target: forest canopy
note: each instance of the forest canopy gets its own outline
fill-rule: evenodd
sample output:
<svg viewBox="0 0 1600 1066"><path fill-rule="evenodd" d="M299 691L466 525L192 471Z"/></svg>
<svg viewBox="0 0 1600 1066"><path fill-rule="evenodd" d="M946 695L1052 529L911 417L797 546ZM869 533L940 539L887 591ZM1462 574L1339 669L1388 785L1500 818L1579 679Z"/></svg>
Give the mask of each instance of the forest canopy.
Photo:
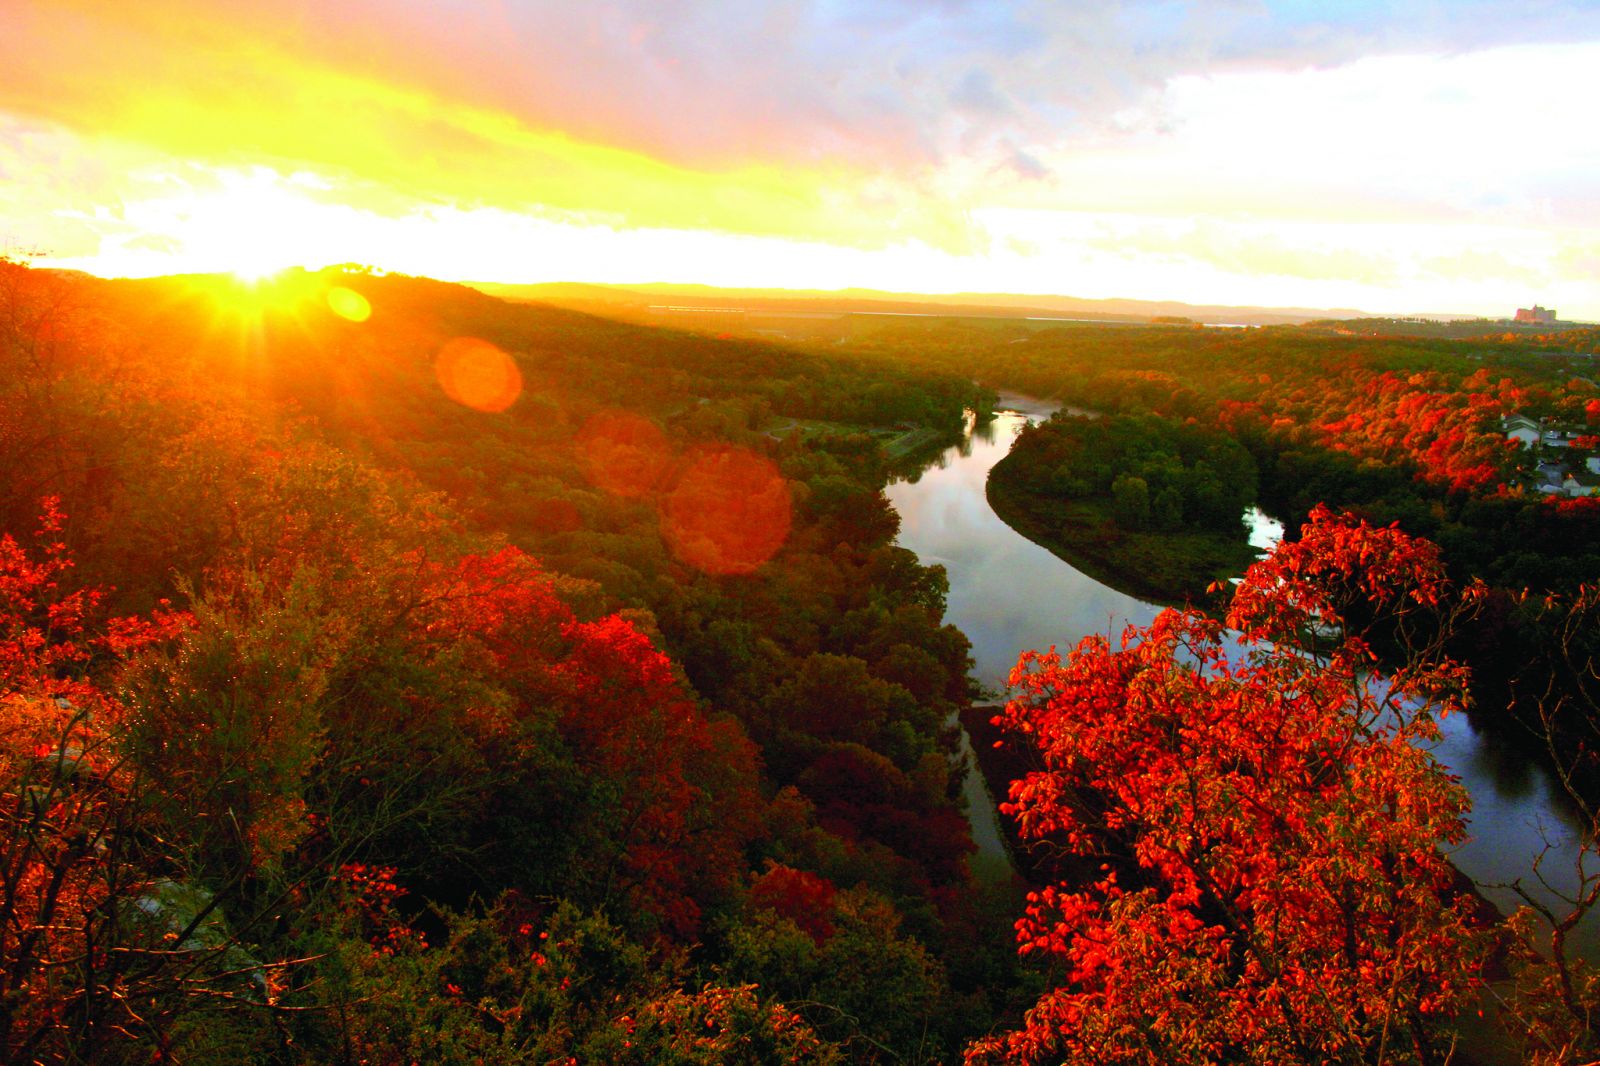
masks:
<svg viewBox="0 0 1600 1066"><path fill-rule="evenodd" d="M0 262L0 458L6 471L0 577L4 670L0 1048L4 1057L201 1060L654 1061L692 1044L703 1062L746 1048L761 1061L950 1057L987 1024L1017 984L1003 912L970 874L952 717L970 698L966 641L943 621L943 578L891 543L897 525L881 494L888 448L903 437L952 438L983 394L965 380L612 323L550 308L512 306L455 285L351 270L286 275L253 286L218 277L106 282Z"/></svg>
<svg viewBox="0 0 1600 1066"><path fill-rule="evenodd" d="M1560 701L1522 701L1530 677L1501 679L1553 738L1592 725L1592 589L1565 581L1547 597L1514 595L1512 539L1457 542L1514 514L1520 551L1561 542L1579 567L1590 510L1529 496L1494 420L1509 407L1569 421L1600 416L1586 387L1525 367L1487 376L1447 351L1271 331L1219 338L1194 329L1032 331L1023 344L893 332L840 347L703 336L501 301L458 286L349 268L248 283L205 277L109 282L0 261L0 949L0 1057L22 1061L311 1062L1192 1062L1443 1061L1459 1014L1500 964L1521 983L1504 1001L1536 1063L1592 1058L1593 980L1560 939L1568 915L1524 913L1507 929L1482 913L1438 850L1460 836L1465 798L1415 742L1463 706L1473 643L1546 632L1549 667L1575 679ZM1107 497L1128 526L1226 528L1252 496L1289 511L1295 492L1330 491L1301 534L1244 576L1227 623L1180 611L1125 639L1025 657L1003 719L1034 763L1008 801L1029 837L1089 868L1032 886L974 876L958 718L975 700L968 641L946 618L947 576L900 546L883 485L993 407L991 386L1028 387L1098 407L1108 418L1061 417L1024 435L1016 456L1040 495Z"/></svg>

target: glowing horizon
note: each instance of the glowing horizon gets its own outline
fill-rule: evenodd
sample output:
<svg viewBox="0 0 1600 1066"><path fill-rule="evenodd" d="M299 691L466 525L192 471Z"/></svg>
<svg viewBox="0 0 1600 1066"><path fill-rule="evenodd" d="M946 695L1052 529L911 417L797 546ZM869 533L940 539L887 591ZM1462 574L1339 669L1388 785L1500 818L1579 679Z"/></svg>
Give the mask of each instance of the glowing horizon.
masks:
<svg viewBox="0 0 1600 1066"><path fill-rule="evenodd" d="M733 9L705 0L664 19L641 0L590 8L549 3L381 6L375 0L274 14L237 0L163 0L146 5L20 3L14 65L0 74L0 242L47 252L39 262L112 277L228 271L245 277L350 262L458 281L693 282L735 287L1001 293L1503 316L1536 300L1570 319L1600 319L1600 219L1592 212L1600 136L1577 112L1600 58L1600 15L1588 3L1553 4L1535 21L1510 4L1473 3L1475 18L1439 26L1422 6L1391 5L1339 19L1284 2L1250 16L1227 4L1195 3L1172 25L1170 6L1132 3L1113 17L1003 0L916 11L890 1Z"/></svg>

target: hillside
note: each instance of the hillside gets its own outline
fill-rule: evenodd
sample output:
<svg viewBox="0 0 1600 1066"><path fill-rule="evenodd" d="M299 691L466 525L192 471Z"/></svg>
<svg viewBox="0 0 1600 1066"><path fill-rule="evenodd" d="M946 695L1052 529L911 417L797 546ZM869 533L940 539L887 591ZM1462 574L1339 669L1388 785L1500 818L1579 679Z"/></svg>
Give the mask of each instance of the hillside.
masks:
<svg viewBox="0 0 1600 1066"><path fill-rule="evenodd" d="M732 289L674 284L604 285L570 283L518 284L471 282L472 287L508 299L544 301L559 304L587 302L633 308L666 302L681 306L736 307L771 311L907 314L1018 317L1036 316L1145 321L1160 317L1182 317L1198 322L1235 323L1252 325L1293 324L1320 319L1363 317L1363 312L1347 309L1266 308L1127 299L1085 299L1061 296L987 293L918 294L861 289L822 291L767 289Z"/></svg>
<svg viewBox="0 0 1600 1066"><path fill-rule="evenodd" d="M891 544L896 521L881 497L887 446L912 432L949 439L980 394L964 379L633 327L413 277L290 273L255 286L212 276L117 282L39 272L0 262L0 460L4 785L108 846L87 856L19 843L16 855L42 878L8 896L0 932L53 913L51 938L5 942L64 983L79 979L61 955L71 937L126 938L129 907L159 915L153 937L205 927L199 954L113 956L98 974L92 1031L121 1047L151 1031L189 1057L236 1060L288 1042L383 1061L465 1047L477 1055L624 1061L623 1046L664 1049L687 1032L729 1048L752 1035L806 1061L835 1061L853 1047L946 1058L1012 1008L1018 970L1004 916L970 875L953 717L969 703L965 638L943 623L943 576ZM34 982L0 1031L2 1045L63 1039L53 1019L70 987ZM107 785L85 793L62 770L90 759ZM250 1010L258 983L275 1010Z"/></svg>

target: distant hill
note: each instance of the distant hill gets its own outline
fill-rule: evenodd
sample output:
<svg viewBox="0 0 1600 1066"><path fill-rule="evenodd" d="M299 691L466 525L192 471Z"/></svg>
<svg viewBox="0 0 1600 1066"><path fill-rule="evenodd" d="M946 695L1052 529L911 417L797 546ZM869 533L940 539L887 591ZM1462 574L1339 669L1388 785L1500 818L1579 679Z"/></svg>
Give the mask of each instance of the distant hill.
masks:
<svg viewBox="0 0 1600 1066"><path fill-rule="evenodd" d="M1125 299L1087 299L1065 296L992 293L927 294L901 293L867 289L809 290L720 288L703 285L659 283L623 286L565 282L523 285L488 282L468 282L473 287L501 298L576 304L607 304L642 307L669 301L676 306L821 313L951 314L1008 317L1060 317L1142 322L1158 318L1185 318L1197 322L1260 325L1297 324L1317 320L1379 317L1354 309L1268 308ZM1466 319L1467 315L1436 314L1424 317L1442 320Z"/></svg>

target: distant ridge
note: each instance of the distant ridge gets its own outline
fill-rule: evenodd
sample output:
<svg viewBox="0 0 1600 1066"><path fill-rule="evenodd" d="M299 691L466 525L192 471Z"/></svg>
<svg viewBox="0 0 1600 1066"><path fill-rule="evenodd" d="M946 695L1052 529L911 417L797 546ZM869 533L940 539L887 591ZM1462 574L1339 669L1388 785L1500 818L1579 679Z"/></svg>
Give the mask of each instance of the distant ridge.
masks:
<svg viewBox="0 0 1600 1066"><path fill-rule="evenodd" d="M669 300L682 307L737 307L750 309L845 313L959 314L1010 317L1066 317L1145 322L1158 317L1187 318L1196 322L1259 325L1298 324L1318 320L1392 317L1352 309L1270 308L1127 299L1089 299L1065 296L992 293L918 294L865 289L813 290L719 288L707 285L663 283L616 285L569 282L522 284L467 282L473 288L504 299L572 303L647 306ZM1476 316L1456 314L1428 314L1413 316L1443 321L1470 319Z"/></svg>

